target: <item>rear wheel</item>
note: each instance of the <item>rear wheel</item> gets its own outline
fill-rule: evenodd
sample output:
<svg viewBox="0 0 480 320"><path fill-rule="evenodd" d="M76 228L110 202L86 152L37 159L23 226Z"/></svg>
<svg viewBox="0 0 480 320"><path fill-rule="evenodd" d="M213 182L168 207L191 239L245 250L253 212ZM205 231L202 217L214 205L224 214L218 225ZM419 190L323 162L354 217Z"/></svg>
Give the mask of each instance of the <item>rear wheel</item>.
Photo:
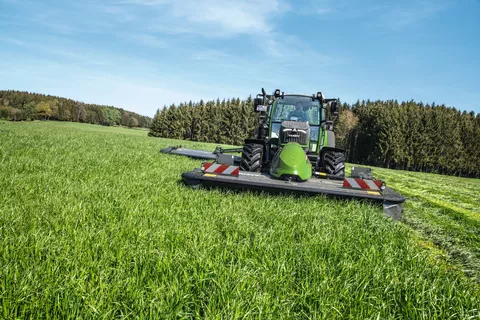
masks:
<svg viewBox="0 0 480 320"><path fill-rule="evenodd" d="M255 172L259 172L262 166L263 150L263 145L257 144L246 144L243 148L241 160L240 169L244 171Z"/></svg>
<svg viewBox="0 0 480 320"><path fill-rule="evenodd" d="M326 151L323 155L323 162L320 171L324 172L328 174L343 178L345 175L345 157L344 153L340 152L330 151Z"/></svg>

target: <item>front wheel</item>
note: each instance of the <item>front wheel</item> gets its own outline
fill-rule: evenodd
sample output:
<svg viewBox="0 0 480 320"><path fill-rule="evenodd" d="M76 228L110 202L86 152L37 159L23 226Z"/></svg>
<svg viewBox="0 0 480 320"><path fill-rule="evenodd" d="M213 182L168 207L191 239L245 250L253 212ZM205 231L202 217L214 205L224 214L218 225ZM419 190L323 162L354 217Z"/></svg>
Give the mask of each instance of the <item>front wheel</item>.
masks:
<svg viewBox="0 0 480 320"><path fill-rule="evenodd" d="M262 166L263 150L263 145L259 144L255 144L247 144L243 147L241 160L240 169L244 171L255 172L259 172Z"/></svg>
<svg viewBox="0 0 480 320"><path fill-rule="evenodd" d="M319 168L321 172L328 173L326 174L332 175L343 178L345 177L345 156L343 152L330 151L326 151L323 155L323 159L321 167Z"/></svg>

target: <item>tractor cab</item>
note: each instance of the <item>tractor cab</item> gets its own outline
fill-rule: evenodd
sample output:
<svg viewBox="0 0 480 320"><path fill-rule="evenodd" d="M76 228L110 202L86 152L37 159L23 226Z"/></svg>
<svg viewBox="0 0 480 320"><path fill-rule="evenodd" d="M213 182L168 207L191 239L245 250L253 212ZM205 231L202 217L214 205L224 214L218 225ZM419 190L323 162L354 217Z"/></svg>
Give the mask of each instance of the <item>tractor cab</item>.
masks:
<svg viewBox="0 0 480 320"><path fill-rule="evenodd" d="M319 100L312 100L312 98L299 95L289 95L277 98L272 104L269 117L270 121L269 134L268 138L278 138L281 145L290 142L297 142L309 149L315 151L320 137L320 125L325 116L324 110L321 106ZM293 138L298 135L298 140ZM308 137L306 137L307 131L309 131Z"/></svg>

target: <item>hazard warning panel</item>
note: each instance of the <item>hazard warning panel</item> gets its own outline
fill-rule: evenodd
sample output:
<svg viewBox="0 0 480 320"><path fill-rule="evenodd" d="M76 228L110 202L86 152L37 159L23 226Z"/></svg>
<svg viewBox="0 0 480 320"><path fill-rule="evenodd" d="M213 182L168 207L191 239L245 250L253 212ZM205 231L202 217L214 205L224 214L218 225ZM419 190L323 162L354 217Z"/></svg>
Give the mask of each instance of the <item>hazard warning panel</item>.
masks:
<svg viewBox="0 0 480 320"><path fill-rule="evenodd" d="M383 182L380 180L372 180L357 178L345 178L343 182L343 187L346 188L360 189L371 190L379 191L383 189L382 188Z"/></svg>
<svg viewBox="0 0 480 320"><path fill-rule="evenodd" d="M203 172L205 173L218 174L227 175L238 176L240 170L238 166L231 166L223 164L208 163L208 162L203 164Z"/></svg>

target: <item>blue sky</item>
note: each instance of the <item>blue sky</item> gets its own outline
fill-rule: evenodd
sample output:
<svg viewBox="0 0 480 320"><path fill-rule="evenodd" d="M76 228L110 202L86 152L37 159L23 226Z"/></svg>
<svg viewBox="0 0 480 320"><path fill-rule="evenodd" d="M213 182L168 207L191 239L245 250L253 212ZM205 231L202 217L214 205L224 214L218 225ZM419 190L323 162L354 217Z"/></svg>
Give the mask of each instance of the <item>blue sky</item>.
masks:
<svg viewBox="0 0 480 320"><path fill-rule="evenodd" d="M91 103L114 105L146 115L153 115L156 109L168 104L191 100L237 97L243 98L258 93L263 86L269 91L279 88L283 91L310 94L321 90L328 97L337 97L351 103L359 99L395 99L442 103L464 110L480 112L480 0L359 1L343 0L296 1L282 0L106 0L102 1L40 0L0 0L0 89L17 89L63 96Z"/></svg>

